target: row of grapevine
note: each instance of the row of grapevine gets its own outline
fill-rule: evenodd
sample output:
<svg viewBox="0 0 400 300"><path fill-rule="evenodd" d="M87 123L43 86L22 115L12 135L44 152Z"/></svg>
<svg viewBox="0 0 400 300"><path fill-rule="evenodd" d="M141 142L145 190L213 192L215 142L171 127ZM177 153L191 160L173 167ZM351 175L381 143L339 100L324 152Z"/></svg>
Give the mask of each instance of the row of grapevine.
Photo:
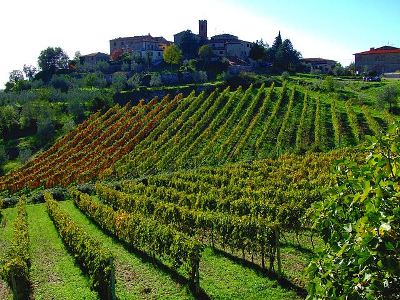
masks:
<svg viewBox="0 0 400 300"><path fill-rule="evenodd" d="M319 96L316 100L316 110L315 114L314 131L314 146L316 150L322 150L323 148L322 142L323 136L322 138L323 133L321 132L322 130L322 125L321 106L321 100Z"/></svg>
<svg viewBox="0 0 400 300"><path fill-rule="evenodd" d="M14 222L14 233L10 248L8 251L6 260L0 267L0 276L6 281L7 281L12 290L14 295L14 299L27 299L29 296L30 282L29 278L30 258L30 247L26 207L26 199L22 197L17 204L17 216Z"/></svg>
<svg viewBox="0 0 400 300"><path fill-rule="evenodd" d="M102 228L130 246L153 256L166 257L171 259L174 267L176 268L182 265L189 271L191 281L198 290L199 284L199 263L202 249L202 245L196 239L189 236L176 230L171 226L161 224L153 219L144 217L140 214L136 213L128 213L124 210L114 211L110 206L103 204L94 202L89 195L73 190L72 193L76 206L85 214L95 222Z"/></svg>
<svg viewBox="0 0 400 300"><path fill-rule="evenodd" d="M220 160L225 157L230 157L237 144L248 124L253 117L256 112L256 110L260 105L260 101L262 101L264 92L264 86L263 84L259 90L258 90L256 95L252 98L245 112L228 137L225 141L221 146L220 150L217 155L217 158Z"/></svg>
<svg viewBox="0 0 400 300"><path fill-rule="evenodd" d="M125 194L98 184L96 188L98 194L101 199L117 210L122 209L131 213L142 214L150 216L163 223L174 226L181 231L193 234L199 234L211 242L213 246L218 242L223 248L228 247L242 251L244 256L245 251L252 254L260 254L263 263L267 252L269 255L270 269L274 270L273 260L281 261L276 248L278 247L276 234L279 230L279 224L267 221L267 218L248 216L249 215L237 216L225 213L210 211L205 211L194 209L190 209L178 204L160 201L159 199L150 197L143 197ZM278 272L281 273L280 266L278 263Z"/></svg>
<svg viewBox="0 0 400 300"><path fill-rule="evenodd" d="M369 128L370 128L374 135L379 136L380 136L382 132L381 129L380 125L378 123L372 116L367 106L363 106L362 109L363 113Z"/></svg>
<svg viewBox="0 0 400 300"><path fill-rule="evenodd" d="M357 118L357 116L354 111L352 105L348 100L345 105L350 127L353 134L355 140L357 144L360 142L360 136L361 136Z"/></svg>
<svg viewBox="0 0 400 300"><path fill-rule="evenodd" d="M218 129L213 135L208 134L209 141L203 141L203 146L199 147L201 151L193 158L197 161L201 161L206 159L215 160L215 154L213 150L216 145L218 140L223 140L225 135L229 128L233 127L236 120L240 118L240 114L245 107L246 103L250 97L253 86L251 85L242 95L242 87L240 87L231 95L230 100L232 100L235 105L233 110L228 116L224 116L225 120Z"/></svg>
<svg viewBox="0 0 400 300"><path fill-rule="evenodd" d="M290 115L291 115L294 104L295 97L296 91L297 90L293 89L290 97L289 100L288 106L287 106L285 114L283 118L282 124L279 131L277 138L276 146L277 152L281 152L282 148L284 145L284 139L286 139L288 134L287 133L287 128L289 120Z"/></svg>
<svg viewBox="0 0 400 300"><path fill-rule="evenodd" d="M74 223L68 215L60 209L58 204L49 193L45 193L44 195L49 215L53 222L66 246L89 275L91 282L93 288L98 291L101 299L115 299L115 286L114 263L114 259L111 253L101 245L98 241L94 239Z"/></svg>
<svg viewBox="0 0 400 300"><path fill-rule="evenodd" d="M129 167L129 169L136 169L132 166L137 166L137 171L144 173L149 171L153 172L155 163L160 161L166 152L180 142L178 141L185 136L207 110L211 107L213 100L219 91L215 90L206 99L204 93L200 94L186 110L182 114L176 121L172 122L163 135L160 136L158 140L153 143L158 146L151 152L149 151L143 152L138 155L134 152L128 157L128 162L122 161L122 166L126 163Z"/></svg>
<svg viewBox="0 0 400 300"><path fill-rule="evenodd" d="M258 138L256 142L256 147L257 149L261 149L263 144L265 143L265 140L274 120L276 119L287 92L287 83L285 82L281 92L281 94L278 100L275 104L271 113L264 125L263 128L261 135Z"/></svg>
<svg viewBox="0 0 400 300"><path fill-rule="evenodd" d="M207 141L216 131L218 126L220 126L224 121L229 113L233 108L236 100L237 94L241 93L241 86L233 93L231 93L229 98L226 103L223 107L218 113L215 118L213 118L205 130L195 138L191 145L180 155L176 161L177 165L182 167L193 167L193 162L190 158L196 154L196 150L200 148L201 143L205 140Z"/></svg>
<svg viewBox="0 0 400 300"><path fill-rule="evenodd" d="M220 108L223 107L226 101L227 94L231 91L229 87L217 96L217 97L212 103L211 107L204 113L198 121L192 124L192 129L180 138L179 144L172 146L164 156L160 160L156 165L157 169L163 169L168 168L169 164L175 159L176 153L178 153L181 148L186 149L190 144L205 128L210 121L211 123L211 119Z"/></svg>

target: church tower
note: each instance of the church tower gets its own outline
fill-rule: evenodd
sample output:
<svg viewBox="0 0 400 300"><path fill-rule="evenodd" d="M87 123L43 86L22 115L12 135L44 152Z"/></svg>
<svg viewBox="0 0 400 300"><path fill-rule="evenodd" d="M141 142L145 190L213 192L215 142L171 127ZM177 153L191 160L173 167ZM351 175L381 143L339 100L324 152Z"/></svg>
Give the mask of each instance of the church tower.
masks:
<svg viewBox="0 0 400 300"><path fill-rule="evenodd" d="M202 39L206 40L208 38L207 35L207 20L199 20L199 35Z"/></svg>

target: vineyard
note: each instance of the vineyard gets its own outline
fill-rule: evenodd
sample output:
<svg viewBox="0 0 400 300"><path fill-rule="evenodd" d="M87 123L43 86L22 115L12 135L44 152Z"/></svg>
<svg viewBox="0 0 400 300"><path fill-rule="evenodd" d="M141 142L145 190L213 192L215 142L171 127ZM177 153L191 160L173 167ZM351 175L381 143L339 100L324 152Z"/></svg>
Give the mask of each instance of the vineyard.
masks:
<svg viewBox="0 0 400 300"><path fill-rule="evenodd" d="M114 107L103 113L98 112L17 171L0 178L0 188L11 193L62 186L67 189L66 201L57 201L50 190L44 191L44 204L28 204L25 196L20 197L16 208L0 209L0 246L8 250L0 255L0 275L12 290L5 291L4 282L0 281L0 297L24 299L28 297L44 299L55 296L61 299L76 299L73 291L79 291L83 299L194 299L301 299L305 297L308 280L303 271L315 253L315 249L322 241L313 228L310 216L314 213L312 204L323 200L327 191L338 183L330 169L335 161L342 159L363 160L363 155L354 147L365 141L366 135L380 135L396 117L376 110L369 106L330 98L328 94L318 94L298 85L283 83L283 86L267 86L218 90L212 92L154 99L134 106Z"/></svg>
<svg viewBox="0 0 400 300"><path fill-rule="evenodd" d="M184 99L180 94L170 100L168 96L161 100L153 99L146 104L142 101L136 106L113 107L103 114L96 113L56 143L47 151L37 156L22 168L0 179L0 188L14 192L24 188L34 189L40 187L67 186L73 183L84 183L96 178L103 178L113 173L121 177L135 177L149 175L164 171L195 168L202 166L215 166L230 162L276 157L285 152L302 153L309 150L327 151L333 149L356 145L361 141L365 135L378 134L387 127L387 123L396 118L389 114L383 115L365 106L359 106L313 95L299 86L289 86L285 84L281 87L266 87L231 90L228 88L222 91L216 90L208 95L204 93L197 95L193 93Z"/></svg>

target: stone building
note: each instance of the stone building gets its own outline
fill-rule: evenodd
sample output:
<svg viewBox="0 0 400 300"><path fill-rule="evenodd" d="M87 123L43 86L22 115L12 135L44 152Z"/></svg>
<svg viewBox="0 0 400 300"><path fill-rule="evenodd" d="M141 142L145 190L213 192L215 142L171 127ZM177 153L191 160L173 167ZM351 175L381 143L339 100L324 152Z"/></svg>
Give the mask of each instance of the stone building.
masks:
<svg viewBox="0 0 400 300"><path fill-rule="evenodd" d="M222 57L233 57L243 59L247 59L249 56L252 43L240 40L238 37L230 34L222 34L220 35L216 35L211 38L208 43L211 47L215 56Z"/></svg>
<svg viewBox="0 0 400 300"><path fill-rule="evenodd" d="M311 66L311 70L319 70L323 73L330 73L336 64L337 62L333 60L326 59L320 58L304 58L300 61Z"/></svg>
<svg viewBox="0 0 400 300"><path fill-rule="evenodd" d="M96 53L89 54L85 55L82 55L80 58L80 63L83 64L95 65L99 62L102 61L106 61L106 62L110 59L109 55L105 53L98 52Z"/></svg>
<svg viewBox="0 0 400 300"><path fill-rule="evenodd" d="M395 72L400 70L400 48L393 47L389 46L385 46L378 48L372 48L368 51L360 52L355 54L355 69L358 74L364 73L374 72L378 74L386 73Z"/></svg>
<svg viewBox="0 0 400 300"><path fill-rule="evenodd" d="M172 44L163 37L153 37L149 34L144 36L139 36L118 38L110 40L110 54L118 50L122 50L144 58L150 58L150 61L153 63L159 62L163 60L163 52L166 46Z"/></svg>
<svg viewBox="0 0 400 300"><path fill-rule="evenodd" d="M233 57L243 59L248 59L252 43L240 40L238 37L230 34L222 34L213 36L208 40L207 24L207 20L199 20L199 34L196 34L189 30L182 31L174 35L174 43L179 45L182 41L182 38L186 35L190 35L192 39L199 43L204 44L208 44L212 49L213 53L215 57Z"/></svg>

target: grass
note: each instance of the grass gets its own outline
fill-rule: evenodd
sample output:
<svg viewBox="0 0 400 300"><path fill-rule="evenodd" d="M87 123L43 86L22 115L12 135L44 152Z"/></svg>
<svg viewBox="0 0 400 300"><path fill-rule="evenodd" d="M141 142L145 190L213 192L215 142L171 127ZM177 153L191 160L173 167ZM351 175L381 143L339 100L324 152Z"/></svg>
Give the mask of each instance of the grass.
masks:
<svg viewBox="0 0 400 300"><path fill-rule="evenodd" d="M256 268L253 268L240 263L235 259L221 252L206 248L203 254L200 266L200 283L206 294L212 299L297 299L301 299L294 291L290 291L282 287L277 280L268 277Z"/></svg>
<svg viewBox="0 0 400 300"><path fill-rule="evenodd" d="M30 273L32 285L32 297L35 299L97 299L97 294L90 290L90 283L88 278L84 275L72 256L68 252L63 243L54 225L48 215L44 204L27 205L29 231L31 247L31 261L32 263Z"/></svg>
<svg viewBox="0 0 400 300"><path fill-rule="evenodd" d="M114 238L106 235L93 223L75 207L72 201L65 201L59 204L75 221L94 237L102 242L104 246L109 248L115 257L116 277L116 293L119 299L194 299L184 279L178 279L179 275L173 274L164 268L159 268L153 263L135 253L131 252ZM296 293L281 286L275 278L270 278L258 269L244 264L227 254L207 248L203 253L200 265L200 284L203 291L203 297L207 299L301 299Z"/></svg>

